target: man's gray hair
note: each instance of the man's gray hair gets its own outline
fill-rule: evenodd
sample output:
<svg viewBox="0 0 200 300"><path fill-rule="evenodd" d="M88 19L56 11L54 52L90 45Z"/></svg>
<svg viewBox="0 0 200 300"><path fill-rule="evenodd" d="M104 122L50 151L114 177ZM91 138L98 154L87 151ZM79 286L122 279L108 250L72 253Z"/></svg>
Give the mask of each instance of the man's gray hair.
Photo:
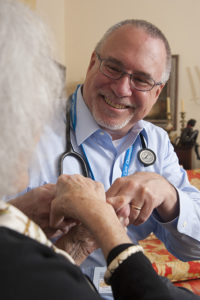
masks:
<svg viewBox="0 0 200 300"><path fill-rule="evenodd" d="M27 162L31 155L35 145L35 142L44 125L53 113L59 109L58 99L61 92L62 85L60 71L53 57L53 53L49 41L49 35L42 21L27 7L15 0L0 0L0 105L0 165L0 196L16 192L14 185L22 176L21 172L25 172L27 168Z"/></svg>
<svg viewBox="0 0 200 300"><path fill-rule="evenodd" d="M134 27L143 29L149 36L162 40L164 44L166 52L166 67L161 80L164 84L169 78L171 70L171 52L169 44L166 38L160 29L159 29L154 25L144 20L132 19L127 19L116 24L109 28L97 44L95 48L95 51L99 52L103 44L112 33L118 29L123 26L128 25L134 26Z"/></svg>

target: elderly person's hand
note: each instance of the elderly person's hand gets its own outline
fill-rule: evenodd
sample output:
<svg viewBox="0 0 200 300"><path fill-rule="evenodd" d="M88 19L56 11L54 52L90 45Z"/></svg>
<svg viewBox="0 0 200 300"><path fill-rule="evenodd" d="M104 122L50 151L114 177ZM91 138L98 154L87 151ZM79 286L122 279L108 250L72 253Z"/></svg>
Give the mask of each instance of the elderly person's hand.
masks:
<svg viewBox="0 0 200 300"><path fill-rule="evenodd" d="M98 248L98 246L95 240L92 235L86 227L82 224L79 224L71 228L67 234L63 235L56 241L55 245L59 248L65 251L70 254L78 266L79 265L92 253L92 252Z"/></svg>
<svg viewBox="0 0 200 300"><path fill-rule="evenodd" d="M125 233L124 227L120 224L113 207L108 203L106 203L106 198L104 188L102 184L80 175L61 175L58 179L56 187L56 195L51 204L51 214L50 218L52 226L58 226L64 218L72 218L81 222L91 233L95 238L99 247L101 247L106 258L110 250L117 245L123 243L130 243L130 240Z"/></svg>
<svg viewBox="0 0 200 300"><path fill-rule="evenodd" d="M64 218L72 218L81 221L87 217L87 211L92 210L95 205L99 202L106 201L106 198L104 188L102 184L98 182L94 182L92 179L86 178L80 175L66 175L64 174L59 177L57 182L55 198L52 202L51 207L51 223L55 226L59 226L60 222L64 220ZM90 200L93 199L93 201Z"/></svg>
<svg viewBox="0 0 200 300"><path fill-rule="evenodd" d="M106 201L106 197L103 185L99 182L93 181L92 179L86 178L81 175L64 175L66 174L60 176L57 182L57 186L56 197L53 202L51 212L51 224L54 224L54 226L59 226L60 222L70 217L74 220L81 220L81 213L84 213L84 219L86 213L85 208L89 209L93 209L95 202L91 202L90 199L94 198L94 201ZM118 216L120 221L123 226L127 226L129 221L128 218L130 211L129 207L126 207L121 210L121 212ZM75 184L76 188L73 188Z"/></svg>
<svg viewBox="0 0 200 300"><path fill-rule="evenodd" d="M149 217L154 209L157 209L157 211L162 220L167 222L173 219L178 216L179 210L179 203L177 194L176 190L165 178L158 174L149 172L137 172L135 174L120 178L115 181L107 192L106 194L107 200L110 204L112 204L119 216L129 206L130 208L130 214L129 218L131 224L138 225L144 223Z"/></svg>
<svg viewBox="0 0 200 300"><path fill-rule="evenodd" d="M50 238L60 234L60 230L67 232L72 226L76 224L73 220L68 219L59 224L59 227L54 227L54 228L49 225L49 220L51 201L55 197L56 187L54 184L47 184L40 187L31 190L23 195L9 201L9 203L15 206L25 214L32 220L42 228L46 235Z"/></svg>

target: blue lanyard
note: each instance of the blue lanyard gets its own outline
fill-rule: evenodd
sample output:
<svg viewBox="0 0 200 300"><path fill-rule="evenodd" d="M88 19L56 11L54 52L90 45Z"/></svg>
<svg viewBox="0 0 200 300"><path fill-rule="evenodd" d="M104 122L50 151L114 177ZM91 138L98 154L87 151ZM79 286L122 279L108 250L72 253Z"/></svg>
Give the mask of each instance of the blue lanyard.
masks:
<svg viewBox="0 0 200 300"><path fill-rule="evenodd" d="M75 132L76 128L76 111L77 93L80 86L81 85L78 85L76 90L72 96L71 101L70 115L74 132ZM129 147L126 152L125 155L123 166L122 173L121 177L127 176L130 164L132 158L133 150L133 145ZM82 144L80 146L86 160L87 164L89 168L90 175L93 180L95 180L94 174L93 173L88 159L86 153Z"/></svg>
<svg viewBox="0 0 200 300"><path fill-rule="evenodd" d="M121 177L127 176L128 175L129 165L130 167L130 162L132 158L133 150L133 145L127 149L125 156L123 167L122 171L122 175Z"/></svg>

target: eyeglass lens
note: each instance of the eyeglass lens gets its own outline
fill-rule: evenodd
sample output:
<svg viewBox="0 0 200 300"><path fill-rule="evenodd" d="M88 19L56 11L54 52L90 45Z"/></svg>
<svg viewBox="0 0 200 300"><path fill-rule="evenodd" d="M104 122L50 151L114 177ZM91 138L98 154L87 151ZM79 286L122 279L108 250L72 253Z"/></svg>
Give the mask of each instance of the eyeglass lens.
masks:
<svg viewBox="0 0 200 300"><path fill-rule="evenodd" d="M152 89L154 87L155 83L153 79L149 78L142 74L130 74L125 72L116 64L108 60L101 60L100 69L101 72L106 76L110 78L115 80L119 79L125 75L127 75L130 77L130 81L133 87L139 90L144 90L144 91Z"/></svg>

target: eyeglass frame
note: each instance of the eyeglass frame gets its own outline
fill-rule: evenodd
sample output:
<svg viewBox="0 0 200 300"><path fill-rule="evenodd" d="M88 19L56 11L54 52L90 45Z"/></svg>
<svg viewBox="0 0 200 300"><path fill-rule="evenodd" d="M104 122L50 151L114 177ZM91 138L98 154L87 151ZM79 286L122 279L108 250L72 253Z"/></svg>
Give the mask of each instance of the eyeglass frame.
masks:
<svg viewBox="0 0 200 300"><path fill-rule="evenodd" d="M119 78L115 78L111 77L103 72L101 68L102 64L104 61L108 61L110 59L103 58L105 59L101 58L101 57L99 53L95 52L96 55L100 63L99 68L100 72L105 76L108 78L112 79L113 80L118 80L122 78L122 77L126 75L128 76L130 81L131 87L137 90L138 91L144 92L149 91L150 91L156 86L163 84L163 82L159 81L161 82L157 82L152 78L149 79L152 80L153 86L149 89L142 90L135 87L134 85L134 81L132 79L134 75L136 75L135 73L131 73L131 74L122 70L120 70L121 73Z"/></svg>

